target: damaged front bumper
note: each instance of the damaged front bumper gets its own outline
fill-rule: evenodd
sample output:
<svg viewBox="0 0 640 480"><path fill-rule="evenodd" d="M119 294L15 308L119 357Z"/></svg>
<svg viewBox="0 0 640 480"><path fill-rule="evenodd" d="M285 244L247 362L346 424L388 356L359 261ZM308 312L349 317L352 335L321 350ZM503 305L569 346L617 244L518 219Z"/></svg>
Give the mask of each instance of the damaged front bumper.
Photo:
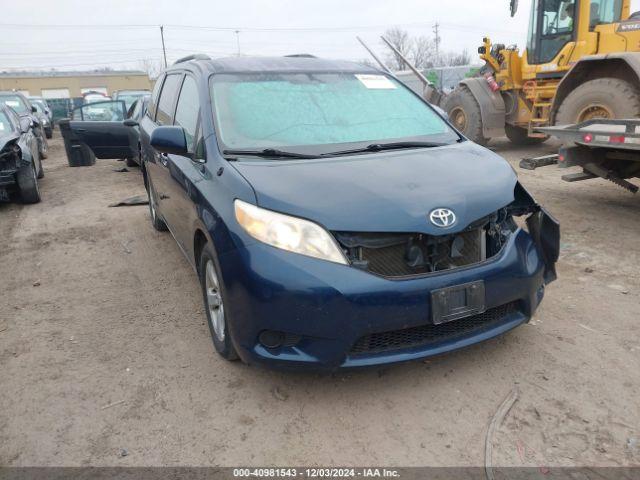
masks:
<svg viewBox="0 0 640 480"><path fill-rule="evenodd" d="M7 144L0 152L0 201L9 201L9 192L16 184L16 174L21 167L23 162L21 157L19 148L14 144Z"/></svg>
<svg viewBox="0 0 640 480"><path fill-rule="evenodd" d="M545 283L549 283L555 280L557 277L555 265L559 258L560 244L560 226L558 221L545 209L538 204L524 187L517 181L514 193L514 201L511 205L507 207L511 215L518 216L528 215L526 219L526 223L528 231L540 252L545 267L544 276Z"/></svg>
<svg viewBox="0 0 640 480"><path fill-rule="evenodd" d="M228 301L226 309L236 349L244 362L267 364L272 367L330 370L371 366L419 359L462 348L499 335L529 320L543 298L545 285L555 278L555 265L559 249L559 223L542 208L522 189L508 208L508 214L527 217L521 227L513 226L497 254L477 264L399 279L389 278L349 265L342 265L290 253L257 242L219 255ZM482 308L470 315L440 324L434 323L434 311L439 308L434 299L434 292L481 284L484 302ZM274 347L264 346L259 336L266 331L281 335L282 343Z"/></svg>

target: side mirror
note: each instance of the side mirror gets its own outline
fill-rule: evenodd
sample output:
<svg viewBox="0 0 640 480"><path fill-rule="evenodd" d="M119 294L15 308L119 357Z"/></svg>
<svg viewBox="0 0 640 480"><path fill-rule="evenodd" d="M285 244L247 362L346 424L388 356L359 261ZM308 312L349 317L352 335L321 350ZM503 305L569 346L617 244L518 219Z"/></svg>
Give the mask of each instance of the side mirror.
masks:
<svg viewBox="0 0 640 480"><path fill-rule="evenodd" d="M21 133L27 133L32 127L32 121L27 117L21 117L20 120L20 127Z"/></svg>
<svg viewBox="0 0 640 480"><path fill-rule="evenodd" d="M140 124L136 121L131 119L126 119L128 120L124 120L123 124L128 127L135 127L139 125Z"/></svg>
<svg viewBox="0 0 640 480"><path fill-rule="evenodd" d="M150 139L150 144L153 148L162 153L179 155L181 156L190 157L187 146L184 129L178 126L159 126L153 130Z"/></svg>
<svg viewBox="0 0 640 480"><path fill-rule="evenodd" d="M37 109L36 107L32 105L31 108L31 112L33 113L37 113Z"/></svg>

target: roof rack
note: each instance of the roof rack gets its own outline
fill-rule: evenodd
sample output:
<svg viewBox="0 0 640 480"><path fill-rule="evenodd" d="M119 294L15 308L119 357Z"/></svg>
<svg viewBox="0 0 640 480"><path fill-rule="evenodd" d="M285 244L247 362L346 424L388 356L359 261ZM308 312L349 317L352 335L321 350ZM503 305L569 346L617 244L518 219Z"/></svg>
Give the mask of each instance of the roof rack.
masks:
<svg viewBox="0 0 640 480"><path fill-rule="evenodd" d="M317 58L316 56L311 54L305 53L300 53L298 54L293 54L285 55L285 57L298 58Z"/></svg>
<svg viewBox="0 0 640 480"><path fill-rule="evenodd" d="M187 55L187 56L178 59L172 64L174 65L192 60L211 60L211 59L208 55L200 53L196 53L196 54Z"/></svg>

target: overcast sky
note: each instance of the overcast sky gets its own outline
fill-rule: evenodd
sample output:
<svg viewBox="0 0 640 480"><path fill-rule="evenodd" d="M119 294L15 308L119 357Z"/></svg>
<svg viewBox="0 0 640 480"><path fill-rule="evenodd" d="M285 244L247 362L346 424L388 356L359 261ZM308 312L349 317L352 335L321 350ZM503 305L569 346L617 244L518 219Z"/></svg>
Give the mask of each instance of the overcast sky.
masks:
<svg viewBox="0 0 640 480"><path fill-rule="evenodd" d="M458 51L466 49L475 57L483 35L488 35L495 41L507 44L516 43L522 48L525 41L530 0L520 0L519 12L514 19L509 16L509 0L229 0L107 0L89 3L85 0L5 1L0 18L0 70L19 69L50 69L79 70L107 66L118 68L137 68L143 58L160 62L162 51L158 25L165 24L165 39L169 62L192 52L203 52L216 57L236 54L238 36L242 55L279 55L304 52L331 58L361 59L369 57L356 40L356 35L360 36L382 56L388 51L380 44L379 37L388 27L400 26L414 35L433 36L433 24L440 23L441 50ZM640 0L632 0L632 6L640 5Z"/></svg>

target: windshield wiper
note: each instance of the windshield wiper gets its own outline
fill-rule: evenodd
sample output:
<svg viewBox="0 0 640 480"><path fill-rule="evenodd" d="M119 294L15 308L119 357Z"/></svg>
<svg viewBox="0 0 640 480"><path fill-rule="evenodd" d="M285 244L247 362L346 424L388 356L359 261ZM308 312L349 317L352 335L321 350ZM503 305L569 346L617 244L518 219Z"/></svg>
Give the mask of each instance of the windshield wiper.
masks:
<svg viewBox="0 0 640 480"><path fill-rule="evenodd" d="M325 153L321 156L326 156L343 155L355 153L374 152L397 149L424 148L430 148L448 145L447 143L435 142L413 141L405 141L401 142L379 143L370 144L364 147L347 150Z"/></svg>
<svg viewBox="0 0 640 480"><path fill-rule="evenodd" d="M256 156L270 158L286 158L309 159L315 159L320 157L317 155L304 154L286 151L270 148L260 150L249 150L233 149L223 150L223 155L235 155Z"/></svg>

